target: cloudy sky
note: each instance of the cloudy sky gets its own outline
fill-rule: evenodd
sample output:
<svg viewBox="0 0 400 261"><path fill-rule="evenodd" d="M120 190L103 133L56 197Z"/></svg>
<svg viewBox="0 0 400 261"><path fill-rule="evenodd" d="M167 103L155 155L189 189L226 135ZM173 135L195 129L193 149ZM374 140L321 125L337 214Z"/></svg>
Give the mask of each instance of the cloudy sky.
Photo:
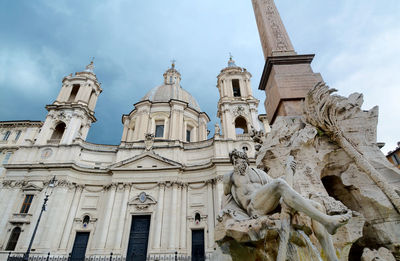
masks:
<svg viewBox="0 0 400 261"><path fill-rule="evenodd" d="M122 133L121 115L130 112L137 101L150 89L162 83L162 74L170 65L171 59L177 59L176 66L182 75L182 86L196 97L203 111L207 112L212 120L208 128L212 131L215 122L218 97L216 86L216 77L221 69L225 67L230 52L233 54L236 64L247 68L253 75L252 84L254 96L261 100L259 111L264 114L263 102L265 94L257 89L264 63L258 33L250 0L205 0L199 1L169 0L134 1L130 0L101 0L95 1L61 0L12 1L8 0L0 2L0 120L44 120L47 112L43 107L53 102L60 90L62 78L72 72L81 71L90 61L90 57L95 56L96 75L102 84L103 92L98 101L96 111L97 122L93 124L87 141L98 143L118 144ZM353 92L364 92L364 110L379 104L380 114L378 129L378 140L386 143L384 151L393 150L400 139L399 129L400 97L400 0L369 1L361 0L338 0L332 1L310 0L275 0L280 13L297 52L301 54L316 53L312 66L315 72L320 72L327 84L339 90L339 94L346 96Z"/></svg>

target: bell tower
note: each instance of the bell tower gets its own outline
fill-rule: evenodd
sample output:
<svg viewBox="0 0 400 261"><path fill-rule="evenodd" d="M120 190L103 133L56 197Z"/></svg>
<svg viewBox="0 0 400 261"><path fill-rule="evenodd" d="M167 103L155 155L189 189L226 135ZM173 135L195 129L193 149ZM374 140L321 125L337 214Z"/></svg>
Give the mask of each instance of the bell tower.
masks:
<svg viewBox="0 0 400 261"><path fill-rule="evenodd" d="M249 133L251 127L253 127L257 130L261 129L257 117L259 100L258 100L252 96L251 83L250 78L253 76L244 68L237 66L231 56L229 59L227 67L221 70L220 74L217 77L217 87L219 91L220 98L218 104L218 110L217 115L221 121L221 138L226 139L236 139L240 135L245 135Z"/></svg>
<svg viewBox="0 0 400 261"><path fill-rule="evenodd" d="M40 133L36 142L37 145L52 144L70 144L80 140L85 140L91 124L97 120L94 115L94 111L98 97L102 90L94 72L94 66L93 61L87 66L85 70L81 72L76 72L74 76L71 74L63 78L61 89L57 98L52 104L46 106L48 113Z"/></svg>

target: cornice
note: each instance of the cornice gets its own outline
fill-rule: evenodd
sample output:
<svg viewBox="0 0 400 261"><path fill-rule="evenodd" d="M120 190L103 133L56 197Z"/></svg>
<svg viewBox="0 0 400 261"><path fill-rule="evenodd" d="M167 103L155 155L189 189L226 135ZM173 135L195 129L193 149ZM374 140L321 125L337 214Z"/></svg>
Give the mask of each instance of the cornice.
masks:
<svg viewBox="0 0 400 261"><path fill-rule="evenodd" d="M75 103L71 104L61 104L55 105L57 104L46 105L45 107L48 111L55 110L74 109L80 109L84 111L88 117L93 123L97 121L97 120L94 115L94 112L90 110L89 109L86 105L76 104L78 103Z"/></svg>
<svg viewBox="0 0 400 261"><path fill-rule="evenodd" d="M306 54L304 55L297 55L277 56L273 56L267 57L263 71L258 89L261 90L265 90L266 86L268 82L271 71L274 65L284 65L305 64L310 64L312 61L315 55L313 54Z"/></svg>
<svg viewBox="0 0 400 261"><path fill-rule="evenodd" d="M71 169L86 173L93 173L110 175L110 170L105 168L101 169L97 169L93 168L89 168L84 166L80 166L74 163L56 163L52 162L50 163L43 163L21 164L3 164L4 168L9 170L26 169L30 170L33 169Z"/></svg>
<svg viewBox="0 0 400 261"><path fill-rule="evenodd" d="M44 124L43 123L42 121L34 121L26 120L22 120L20 121L0 121L0 128L7 128L24 127L31 127L33 126L40 127Z"/></svg>

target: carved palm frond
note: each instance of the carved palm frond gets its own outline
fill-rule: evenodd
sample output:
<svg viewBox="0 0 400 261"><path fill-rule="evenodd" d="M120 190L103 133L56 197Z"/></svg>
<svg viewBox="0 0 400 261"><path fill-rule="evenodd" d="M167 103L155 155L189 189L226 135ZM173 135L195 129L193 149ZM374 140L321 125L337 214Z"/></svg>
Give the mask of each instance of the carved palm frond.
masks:
<svg viewBox="0 0 400 261"><path fill-rule="evenodd" d="M363 98L362 94L354 93L347 97L331 94L337 91L328 87L325 83L319 82L314 88L310 90L306 97L304 105L304 117L309 123L329 136L334 141L338 143L343 149L355 162L358 167L366 173L385 194L398 212L400 213L400 197L396 192L393 186L382 176L380 172L376 170L364 155L353 140L344 133L344 121L348 119L362 117L362 113L361 106L363 102Z"/></svg>

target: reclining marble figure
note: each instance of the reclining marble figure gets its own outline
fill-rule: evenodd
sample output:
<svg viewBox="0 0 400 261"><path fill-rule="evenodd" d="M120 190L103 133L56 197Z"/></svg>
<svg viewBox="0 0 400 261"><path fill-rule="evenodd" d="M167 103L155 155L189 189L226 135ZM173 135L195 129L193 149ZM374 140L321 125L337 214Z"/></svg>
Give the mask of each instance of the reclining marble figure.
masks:
<svg viewBox="0 0 400 261"><path fill-rule="evenodd" d="M324 209L318 203L308 199L303 198L299 193L292 189L284 179L280 178L273 179L268 174L261 170L249 167L249 161L246 153L235 149L230 154L230 160L234 167L233 171L225 175L223 179L224 189L224 194L233 198L235 204L243 210L249 217L254 218L268 214L275 210L281 200L288 206L294 210L301 212L309 216L313 221L313 229L325 252L329 260L337 260L330 234L335 234L338 228L346 224L352 215L350 210L345 214L331 216L324 213ZM286 169L293 172L295 168L295 163L293 159L286 162ZM229 206L225 206L225 209L233 209ZM232 210L239 212L237 208ZM240 217L236 219L244 219Z"/></svg>

